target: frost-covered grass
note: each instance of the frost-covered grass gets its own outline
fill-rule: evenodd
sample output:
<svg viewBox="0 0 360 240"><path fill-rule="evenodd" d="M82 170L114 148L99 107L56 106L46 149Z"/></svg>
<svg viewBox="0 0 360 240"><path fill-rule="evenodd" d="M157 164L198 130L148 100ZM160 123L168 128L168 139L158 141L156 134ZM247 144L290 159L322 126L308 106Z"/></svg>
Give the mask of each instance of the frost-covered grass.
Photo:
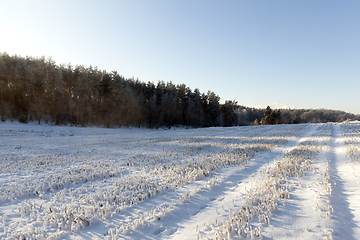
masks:
<svg viewBox="0 0 360 240"><path fill-rule="evenodd" d="M286 125L193 129L150 130L146 129L115 129L60 127L32 124L0 123L0 214L0 238L9 239L135 239L173 238L179 239L263 237L286 238L277 232L269 231L273 216L282 211L284 201L301 190L299 186L312 176L318 181L305 183L314 187L320 196L315 209L328 219L335 214L334 209L325 199L331 200L332 191L335 186L331 174L331 146L333 124L306 125ZM331 232L315 236L334 237Z"/></svg>
<svg viewBox="0 0 360 240"><path fill-rule="evenodd" d="M360 163L360 149L359 145L360 139L360 122L352 122L348 123L345 123L341 124L341 127L342 133L345 139L344 142L346 146L347 154L351 161L355 162Z"/></svg>

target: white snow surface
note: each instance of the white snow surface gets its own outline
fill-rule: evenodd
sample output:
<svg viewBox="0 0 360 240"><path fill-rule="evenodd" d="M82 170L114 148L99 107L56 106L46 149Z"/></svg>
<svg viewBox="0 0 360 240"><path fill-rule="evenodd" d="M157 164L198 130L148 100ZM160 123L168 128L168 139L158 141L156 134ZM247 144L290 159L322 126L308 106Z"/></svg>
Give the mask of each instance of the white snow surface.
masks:
<svg viewBox="0 0 360 240"><path fill-rule="evenodd" d="M190 129L183 128L150 130L144 129L51 126L32 123L2 122L0 128L0 239L239 239L243 238L260 239L360 239L360 122L316 124L285 125Z"/></svg>

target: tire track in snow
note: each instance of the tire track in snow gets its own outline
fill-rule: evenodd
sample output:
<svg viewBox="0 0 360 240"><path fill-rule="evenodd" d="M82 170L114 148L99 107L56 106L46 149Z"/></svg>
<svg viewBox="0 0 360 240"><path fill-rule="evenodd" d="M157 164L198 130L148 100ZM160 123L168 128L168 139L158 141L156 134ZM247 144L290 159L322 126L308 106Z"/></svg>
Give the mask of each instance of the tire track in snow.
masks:
<svg viewBox="0 0 360 240"><path fill-rule="evenodd" d="M196 215L187 217L189 219L178 219L177 222L185 224L178 224L179 230L172 235L170 239L197 239L198 234L195 231L197 228L203 232L207 232L210 234L205 237L213 237L210 235L214 233L213 226L217 222L226 221L229 215L230 211L234 212L242 206L244 202L243 198L247 192L252 186L254 180L259 178L259 173L262 168L274 160L280 157L285 153L290 151L298 146L302 142L307 140L313 133L316 130L317 126L313 126L296 141L287 143L273 150L269 153L263 153L257 157L256 161L252 161L246 168L241 171L234 171L231 176L224 180L224 183L213 188L209 194L212 194L214 199L204 209L200 209ZM216 211L216 219L213 219L214 213ZM169 236L161 236L161 238L169 238ZM197 196L198 200L201 196ZM207 199L203 199L204 203ZM208 223L210 219L211 224ZM192 207L188 205L189 208Z"/></svg>
<svg viewBox="0 0 360 240"><path fill-rule="evenodd" d="M333 222L326 217L331 214L331 208L329 205L329 191L325 188L327 172L327 161L325 152L328 151L328 147L324 145L331 139L332 128L331 125L321 124L317 124L318 127L311 137L305 140L310 148L313 144L319 151L316 155L316 160L311 163L312 170L308 170L301 177L297 178L291 177L286 181L291 183L294 187L290 192L290 198L282 200L277 210L273 214L271 224L253 225L261 226L263 234L261 238L266 239L328 239L329 236L331 240Z"/></svg>
<svg viewBox="0 0 360 240"><path fill-rule="evenodd" d="M312 165L317 170L321 169L320 174L322 179L326 170L321 174L322 170L329 159L329 168L327 171L330 177L329 182L331 184L335 183L330 194L324 194L323 189L319 189L320 185L313 180L319 176L311 172L295 181L295 186L300 184L304 187L296 187L291 194L291 198L287 202L286 207L281 211L276 212L272 226L267 227L270 232L268 236L278 236L274 238L279 240L278 233L283 232L281 239L320 239L322 234L328 235L323 239L360 239L360 202L360 190L359 181L352 172L349 160L346 156L343 139L340 133L340 128L339 124L331 124L331 138L323 142L328 146L317 157L318 161ZM328 207L332 207L333 211L329 214L329 218L324 218L324 211L326 212ZM293 232L304 227L303 231ZM262 239L273 239L266 237ZM317 205L317 209L313 208Z"/></svg>
<svg viewBox="0 0 360 240"><path fill-rule="evenodd" d="M330 178L331 182L335 181L336 185L333 189L332 193L330 197L330 202L334 210L332 217L336 222L335 226L333 228L335 232L334 239L360 239L360 226L358 222L356 223L354 219L355 217L352 212L352 208L350 199L351 195L355 194L359 195L359 187L357 193L348 189L352 186L349 186L348 178L351 173L350 171L342 171L349 160L345 157L345 148L343 143L339 124L335 124L333 127L333 136L331 141L329 144L331 149L329 153L330 163L330 170L329 168Z"/></svg>

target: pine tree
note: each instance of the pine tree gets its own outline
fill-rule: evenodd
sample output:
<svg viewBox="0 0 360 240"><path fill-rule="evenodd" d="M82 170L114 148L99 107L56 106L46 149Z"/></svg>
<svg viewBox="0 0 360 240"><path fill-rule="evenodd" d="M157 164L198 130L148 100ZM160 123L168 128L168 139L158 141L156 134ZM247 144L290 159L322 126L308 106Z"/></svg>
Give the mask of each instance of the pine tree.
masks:
<svg viewBox="0 0 360 240"><path fill-rule="evenodd" d="M262 119L262 124L267 125L274 124L274 117L272 109L271 110L270 106L267 106L266 110L265 111L265 116L263 120Z"/></svg>
<svg viewBox="0 0 360 240"><path fill-rule="evenodd" d="M236 112L237 108L237 102L235 101L230 101L228 100L224 102L226 103L220 106L220 109L222 113L223 122L223 126L227 127L230 126L236 126L238 122L238 118L235 112Z"/></svg>

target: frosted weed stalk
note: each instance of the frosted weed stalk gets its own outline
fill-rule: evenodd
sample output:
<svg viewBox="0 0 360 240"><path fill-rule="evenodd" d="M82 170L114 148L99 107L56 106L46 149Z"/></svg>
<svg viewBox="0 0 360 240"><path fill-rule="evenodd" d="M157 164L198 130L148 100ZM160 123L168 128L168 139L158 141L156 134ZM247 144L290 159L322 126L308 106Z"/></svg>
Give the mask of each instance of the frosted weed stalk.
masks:
<svg viewBox="0 0 360 240"><path fill-rule="evenodd" d="M257 216L258 221L270 224L271 211L278 209L278 202L282 199L290 198L289 192L294 188L292 182L287 181L291 177L300 177L308 170L312 169L311 163L315 162L316 156L322 149L319 143L325 140L324 136L329 131L329 127L325 126L319 126L309 141L305 141L288 153L280 160L275 161L260 172L261 180L255 183L255 187L250 190L245 198L245 203L239 211L235 213L230 213L229 218L225 223L218 224L218 228L214 235L213 239L224 239L248 237L261 237L261 227L253 228L250 221Z"/></svg>
<svg viewBox="0 0 360 240"><path fill-rule="evenodd" d="M352 123L343 123L340 125L342 133L344 137L344 142L346 149L348 158L349 158L351 162L358 163L360 164L360 151L359 147L360 135L360 123L358 122L354 122Z"/></svg>
<svg viewBox="0 0 360 240"><path fill-rule="evenodd" d="M30 214L31 217L36 216L36 224L43 225L43 227L28 229L22 233L14 233L8 236L18 237L24 235L39 238L39 233L41 233L46 229L56 229L56 233L47 233L48 237L60 237L68 231L75 232L95 222L115 215L127 208L163 192L192 182L199 178L209 176L210 172L222 167L242 163L257 152L265 151L271 148L271 145L262 146L264 145L254 144L256 145L247 145L237 149L233 150L229 153L224 153L220 155L201 156L189 160L185 162L173 161L170 163L158 163L151 168L145 167L138 172L124 178L119 179L113 182L113 185L103 189L96 188L96 192L89 194L84 194L80 191L64 190L59 191L59 203L67 191L67 196L77 200L70 203L58 204L54 203L52 207L42 211L33 209L26 201L20 209L20 214ZM181 197L180 202L186 201ZM139 226L138 223L133 226Z"/></svg>
<svg viewBox="0 0 360 240"><path fill-rule="evenodd" d="M231 153L236 154L233 156L241 156L241 153L243 153L242 161L239 161L247 164L249 157L253 157L256 152L270 151L273 146L268 143L266 144L259 142L259 139L256 139L257 144L245 144L245 147L235 149ZM140 215L138 219L136 219L131 223L120 225L114 229L111 229L108 233L110 232L109 236L106 236L105 239L118 239L121 232L126 234L130 230L134 230L139 227L148 226L149 218L145 219L144 215ZM217 168L224 167L238 163L238 157L231 157L234 155L226 154L220 154L212 158L206 159L201 164L202 166L207 165L204 163L211 164L209 165L216 163L216 168L211 170L216 170ZM192 194L184 196L176 201L172 202L171 206L166 207L162 208L158 208L158 213L159 211L163 217L166 214L167 210L171 211L171 207L177 204L181 204L186 200L190 201L191 197L195 196L195 195L201 188ZM200 233L199 227L197 225L196 231L199 239L207 239L206 235ZM261 236L261 229L255 229L249 232L249 234L253 233L253 236ZM207 187L210 189L212 185L216 185L219 181L211 182L215 181L211 179L203 187L209 186ZM151 218L151 213L147 215L150 216L150 221L158 220L162 218L160 216L156 217L153 211L152 216L155 218ZM278 138L276 137L272 137L273 140L278 141L283 141L288 138L283 136ZM298 132L294 135L296 136L301 133L305 129L300 129L303 130ZM247 150L245 155L242 150ZM204 227L206 227L206 223L204 221ZM194 166L192 167L196 169L198 167ZM211 224L209 219L209 228ZM284 191L280 193L284 195ZM137 224L141 221L141 225Z"/></svg>
<svg viewBox="0 0 360 240"><path fill-rule="evenodd" d="M97 222L114 216L140 202L169 190L185 185L203 177L209 176L211 172L224 167L247 163L248 159L257 153L271 150L275 145L268 142L262 143L258 138L254 138L254 143L248 142L244 144L234 144L229 148L219 153L199 154L195 156L188 156L185 160L177 157L173 159L160 158L145 164L148 159L143 157L127 162L132 166L137 166L137 171L127 175L114 178L107 178L102 181L98 181L91 186L57 190L51 198L46 192L45 187L54 184L60 184L64 177L62 172L53 175L44 182L44 189L39 192L39 196L44 196L41 207L37 204L33 207L33 202L22 202L19 206L19 214L29 222L19 231L8 231L5 237L12 238L58 238L62 236L79 230ZM107 169L112 168L116 171L123 171L123 164L119 169L117 165L112 166L110 161L104 160L103 164L108 164L108 168L94 165L87 171L74 167L72 174L64 175L73 181L80 182L87 180L82 178L82 173L103 173L108 174ZM117 229L121 233L139 227L144 219L139 216L138 220L129 225L120 225ZM171 210L171 206L158 205L162 208L149 213L153 220ZM287 141L282 136L289 134L277 130L276 134L272 132L267 133L271 141ZM173 204L180 204L191 199L192 192L174 201ZM205 187L209 188L221 180L214 180L207 182ZM147 222L152 220L143 216ZM172 149L178 150L178 146ZM296 126L298 130L303 129ZM276 140L278 135L280 140Z"/></svg>

